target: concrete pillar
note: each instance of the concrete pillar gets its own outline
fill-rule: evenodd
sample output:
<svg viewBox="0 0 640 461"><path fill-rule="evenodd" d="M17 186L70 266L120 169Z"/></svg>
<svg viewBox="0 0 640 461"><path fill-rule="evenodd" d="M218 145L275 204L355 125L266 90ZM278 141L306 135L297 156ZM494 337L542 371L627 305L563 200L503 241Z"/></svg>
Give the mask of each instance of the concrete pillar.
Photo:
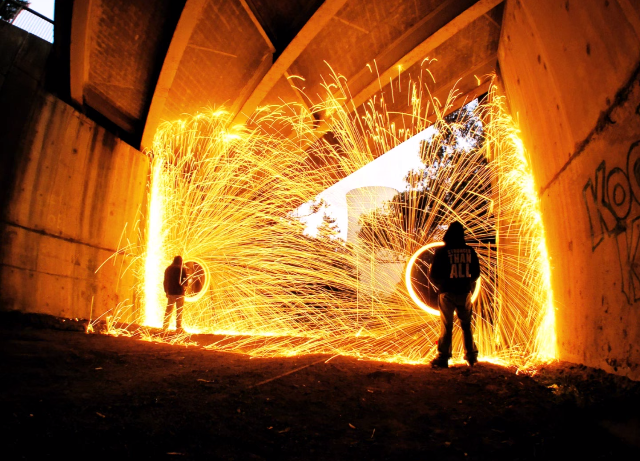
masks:
<svg viewBox="0 0 640 461"><path fill-rule="evenodd" d="M540 192L543 217L552 269L552 283L555 296L559 358L640 379L640 253L637 249L640 238L640 159L640 54L639 3L626 0L595 1L509 0L506 4L499 53L499 66L511 112L521 128L523 141L530 154L536 185Z"/></svg>
<svg viewBox="0 0 640 461"><path fill-rule="evenodd" d="M0 25L0 55L5 62L0 69L7 77L0 80L0 134L3 141L1 160L3 185L0 230L0 309L49 314L68 318L94 318L122 303L133 304L135 300L133 272L124 272L131 259L121 257L97 270L109 257L129 243L134 245L143 233L148 167L148 158L43 89L42 78L48 52L41 40L9 25Z"/></svg>

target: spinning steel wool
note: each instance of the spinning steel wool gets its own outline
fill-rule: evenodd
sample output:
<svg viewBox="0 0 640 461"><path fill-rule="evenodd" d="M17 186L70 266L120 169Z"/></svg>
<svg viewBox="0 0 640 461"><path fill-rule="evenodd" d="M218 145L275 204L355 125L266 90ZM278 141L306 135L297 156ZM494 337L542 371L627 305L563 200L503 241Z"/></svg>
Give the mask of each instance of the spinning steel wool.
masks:
<svg viewBox="0 0 640 461"><path fill-rule="evenodd" d="M555 356L553 306L543 228L526 154L500 98L491 93L483 104L461 109L456 120L442 117L456 98L454 91L444 106L430 96L425 86L410 84L406 114L390 113L383 98L368 102L363 113L344 109L348 91L338 76L327 87L327 98L309 110L292 104L261 109L253 116L253 129L230 129L225 111L203 113L161 126L154 143L145 249L133 265L139 277L142 302L139 319L120 319L160 328L166 300L162 289L162 271L178 253L198 267L198 288L186 300L184 322L187 332L223 334L226 338L208 347L265 357L316 353L339 354L406 363L424 363L433 357L439 332L438 312L429 283L424 277L421 297L405 286L405 278L417 280L426 268L407 263L418 249L440 241L448 223L456 219L466 224L468 242L477 249L482 268L481 287L475 295L475 332L481 359L524 366ZM335 183L431 125L432 136L420 145L420 159L425 168L407 174L406 189L375 212L363 215L357 241L347 243L338 238L327 219L314 237L307 235L294 210ZM323 114L333 134L333 143L318 138L317 114ZM411 272L398 280L384 280L390 263ZM454 336L454 356L461 354L461 340ZM391 120L403 120L402 130Z"/></svg>

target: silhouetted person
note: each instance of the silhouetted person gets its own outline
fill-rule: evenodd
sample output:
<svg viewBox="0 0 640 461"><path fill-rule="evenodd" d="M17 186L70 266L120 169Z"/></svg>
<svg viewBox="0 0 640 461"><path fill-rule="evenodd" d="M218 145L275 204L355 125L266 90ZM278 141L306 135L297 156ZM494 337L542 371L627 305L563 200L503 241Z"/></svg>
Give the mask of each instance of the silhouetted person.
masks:
<svg viewBox="0 0 640 461"><path fill-rule="evenodd" d="M168 329L174 306L176 307L176 327L177 331L182 331L182 312L184 303L185 289L188 278L186 269L183 265L182 256L176 256L171 265L166 268L164 274L164 290L168 300L163 323L163 329L166 330Z"/></svg>
<svg viewBox="0 0 640 461"><path fill-rule="evenodd" d="M445 245L436 249L430 270L429 277L438 290L438 298L441 315L441 333L438 343L438 356L430 363L434 367L447 368L452 354L452 336L454 311L457 313L463 333L466 360L472 367L477 361L477 350L474 343L471 323L473 314L471 298L476 282L480 275L479 263L476 251L465 243L464 229L461 223L454 221L450 225L443 238Z"/></svg>

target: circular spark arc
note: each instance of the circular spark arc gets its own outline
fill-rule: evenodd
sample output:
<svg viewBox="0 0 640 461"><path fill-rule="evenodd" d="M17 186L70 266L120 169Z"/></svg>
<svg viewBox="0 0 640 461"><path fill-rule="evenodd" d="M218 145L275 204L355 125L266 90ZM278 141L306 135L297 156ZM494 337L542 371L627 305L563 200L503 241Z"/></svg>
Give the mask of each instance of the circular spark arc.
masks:
<svg viewBox="0 0 640 461"><path fill-rule="evenodd" d="M444 246L444 242L432 242L422 247L416 251L408 262L405 274L405 284L411 298L421 309L430 314L438 316L440 315L440 311L425 304L416 293L413 287L411 272L418 257L424 252L432 248ZM481 278L478 278L471 299L472 303L476 301L480 292L481 284Z"/></svg>
<svg viewBox="0 0 640 461"><path fill-rule="evenodd" d="M185 265L190 262L195 263L201 268L203 272L204 280L202 287L198 292L191 296L185 296L185 302L189 302L191 303L199 301L204 295L208 290L209 286L211 282L211 276L210 271L208 266L202 259L196 258L189 258L185 261Z"/></svg>

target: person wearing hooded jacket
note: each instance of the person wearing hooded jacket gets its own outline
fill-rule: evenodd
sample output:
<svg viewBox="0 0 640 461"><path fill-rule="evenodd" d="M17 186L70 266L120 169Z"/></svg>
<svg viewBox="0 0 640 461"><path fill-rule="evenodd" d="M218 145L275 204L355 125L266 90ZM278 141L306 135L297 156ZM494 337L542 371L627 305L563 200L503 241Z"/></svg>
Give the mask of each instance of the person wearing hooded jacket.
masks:
<svg viewBox="0 0 640 461"><path fill-rule="evenodd" d="M182 333L182 313L184 304L185 290L188 280L188 276L186 269L183 265L183 260L181 256L175 256L171 265L167 267L164 273L164 281L163 279L164 290L168 300L165 312L163 324L163 330L167 330L173 313L174 305L176 310L176 330Z"/></svg>
<svg viewBox="0 0 640 461"><path fill-rule="evenodd" d="M480 275L480 268L477 254L474 249L466 244L463 225L457 221L453 221L450 225L443 238L444 246L437 248L434 254L433 260L429 273L429 278L438 290L438 296L441 324L441 333L438 342L438 355L431 363L432 367L448 368L448 362L452 354L453 315L456 311L463 333L465 352L465 359L471 367L477 362L477 349L474 343L471 323L473 314L471 298L476 282Z"/></svg>

